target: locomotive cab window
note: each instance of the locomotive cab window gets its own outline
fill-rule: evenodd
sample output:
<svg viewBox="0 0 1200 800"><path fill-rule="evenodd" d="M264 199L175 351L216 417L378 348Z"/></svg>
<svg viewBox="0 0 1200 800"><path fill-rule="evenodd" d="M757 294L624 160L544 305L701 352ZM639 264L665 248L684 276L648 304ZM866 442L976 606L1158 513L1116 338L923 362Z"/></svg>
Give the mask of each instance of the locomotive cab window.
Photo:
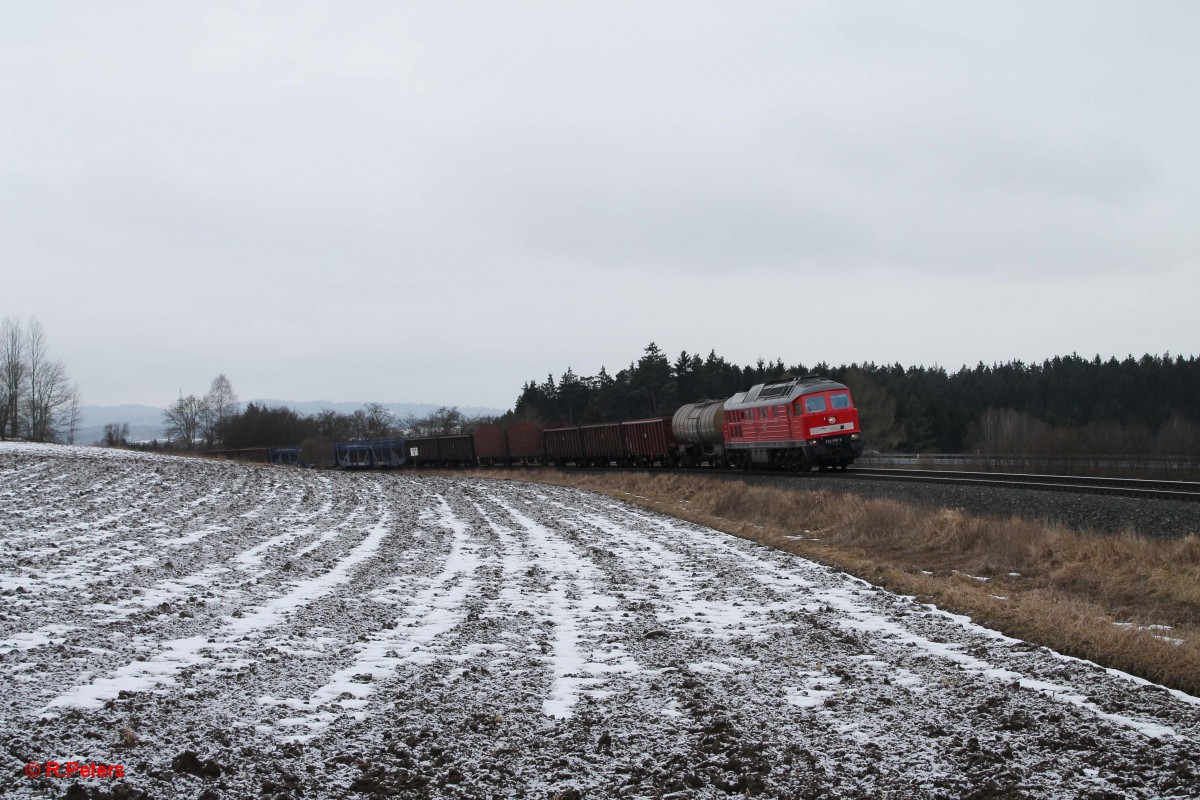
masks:
<svg viewBox="0 0 1200 800"><path fill-rule="evenodd" d="M831 407L836 410L843 409L847 409L851 407L850 399L848 393L836 393L831 396Z"/></svg>
<svg viewBox="0 0 1200 800"><path fill-rule="evenodd" d="M805 409L807 413L818 413L826 410L826 404L824 395L807 396L804 400Z"/></svg>

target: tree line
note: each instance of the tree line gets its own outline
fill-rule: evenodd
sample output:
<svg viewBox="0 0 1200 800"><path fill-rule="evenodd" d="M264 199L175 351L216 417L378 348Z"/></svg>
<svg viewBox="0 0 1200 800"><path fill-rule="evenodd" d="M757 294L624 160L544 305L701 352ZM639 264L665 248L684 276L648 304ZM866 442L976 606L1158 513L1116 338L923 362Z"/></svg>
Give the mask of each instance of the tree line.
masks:
<svg viewBox="0 0 1200 800"><path fill-rule="evenodd" d="M512 409L499 417L470 417L444 406L429 415L398 418L377 403L348 414L329 410L306 416L287 407L251 403L241 410L227 378L218 376L205 396L182 396L165 415L171 438L179 447L232 449L302 444L308 457L324 457L335 441L465 433L488 421L502 426L515 422L590 424L672 414L681 404L706 399L724 399L760 383L812 374L825 375L850 387L860 414L867 449L908 452L971 452L1036 455L1115 454L1200 457L1200 358L1152 355L1103 360L1074 354L1030 364L1018 361L962 368L952 372L940 367L865 364L786 364L781 358L740 367L711 351L707 356L684 352L672 360L652 341L638 358L612 375L603 365L595 376L581 376L570 367L559 377L525 383Z"/></svg>
<svg viewBox="0 0 1200 800"><path fill-rule="evenodd" d="M81 391L68 377L64 363L50 356L48 337L42 324L34 319L23 325L18 318L6 317L0 324L0 438L20 438L37 442L56 442L74 444L81 425Z"/></svg>
<svg viewBox="0 0 1200 800"><path fill-rule="evenodd" d="M425 416L410 414L399 418L380 403L372 403L351 413L327 410L312 414L303 414L287 406L250 402L242 409L230 382L223 373L214 379L207 393L182 395L162 413L168 448L173 450L214 451L283 446L301 446L306 461L324 464L331 460L334 441L342 441L469 433L479 424L492 421L493 417L465 415L455 407L442 407ZM114 423L106 426L105 443L110 446L127 445L128 427ZM148 449L160 449L160 444L140 445Z"/></svg>
<svg viewBox="0 0 1200 800"><path fill-rule="evenodd" d="M682 404L703 399L724 399L760 383L810 374L825 375L850 387L859 411L867 447L881 451L1021 453L1034 455L1109 454L1200 455L1200 359L1194 356L1149 355L1107 360L1070 355L1029 364L1019 361L962 368L952 372L940 367L864 364L837 365L757 361L754 365L738 366L711 351L706 357L683 351L673 361L652 341L639 358L613 375L603 365L595 376L579 376L569 367L557 380L549 374L544 382L530 381L524 385L512 411L500 421L525 420L542 423L557 420L586 424L671 414Z"/></svg>

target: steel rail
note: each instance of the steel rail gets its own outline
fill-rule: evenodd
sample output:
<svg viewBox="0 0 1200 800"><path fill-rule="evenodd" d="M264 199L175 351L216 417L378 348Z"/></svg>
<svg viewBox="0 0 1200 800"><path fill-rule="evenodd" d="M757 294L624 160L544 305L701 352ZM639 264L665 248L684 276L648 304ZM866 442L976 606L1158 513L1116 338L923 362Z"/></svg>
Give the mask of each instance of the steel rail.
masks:
<svg viewBox="0 0 1200 800"><path fill-rule="evenodd" d="M1147 499L1163 499L1189 501L1200 501L1200 483L1180 481L1053 475L874 468L866 467L853 467L848 472L835 474L862 479L874 479L985 486L1098 494Z"/></svg>

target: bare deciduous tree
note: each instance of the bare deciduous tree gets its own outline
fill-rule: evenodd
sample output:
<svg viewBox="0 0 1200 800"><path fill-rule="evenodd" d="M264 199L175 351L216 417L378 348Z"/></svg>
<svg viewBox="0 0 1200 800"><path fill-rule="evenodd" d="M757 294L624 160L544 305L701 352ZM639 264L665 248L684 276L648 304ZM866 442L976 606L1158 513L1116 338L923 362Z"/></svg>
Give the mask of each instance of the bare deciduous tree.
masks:
<svg viewBox="0 0 1200 800"><path fill-rule="evenodd" d="M70 407L71 391L64 366L61 361L54 360L49 357L47 336L41 323L35 319L30 321L25 336L24 429L27 437L33 441L53 441L60 436L64 413Z"/></svg>
<svg viewBox="0 0 1200 800"><path fill-rule="evenodd" d="M204 404L202 400L193 394L185 397L180 393L179 399L170 407L164 411L165 436L172 441L182 441L187 449L193 449L199 429Z"/></svg>
<svg viewBox="0 0 1200 800"><path fill-rule="evenodd" d="M16 438L20 435L21 401L25 380L25 372L26 368L24 356L25 342L19 321L6 317L0 325L0 437Z"/></svg>
<svg viewBox="0 0 1200 800"><path fill-rule="evenodd" d="M976 431L976 448L986 454L1027 454L1032 452L1033 445L1048 432L1048 425L1026 413L1005 408L990 408L981 416Z"/></svg>
<svg viewBox="0 0 1200 800"><path fill-rule="evenodd" d="M76 383L69 389L68 404L62 415L61 430L65 433L65 437L68 444L75 444L82 422L82 395L79 387Z"/></svg>
<svg viewBox="0 0 1200 800"><path fill-rule="evenodd" d="M350 426L353 439L376 439L389 438L395 434L395 422L394 415L385 407L378 403L370 403L363 409L356 410L350 418Z"/></svg>
<svg viewBox="0 0 1200 800"><path fill-rule="evenodd" d="M456 407L441 407L424 417L418 417L413 414L406 415L400 427L408 436L429 436L452 435L468 433L480 424L493 421L491 417L484 416L472 417L465 415Z"/></svg>
<svg viewBox="0 0 1200 800"><path fill-rule="evenodd" d="M104 429L104 444L108 447L118 447L127 445L130 432L128 423L107 423Z"/></svg>
<svg viewBox="0 0 1200 800"><path fill-rule="evenodd" d="M229 381L224 374L220 374L213 380L209 391L204 398L199 430L209 448L222 436L222 430L228 420L236 413L238 400Z"/></svg>

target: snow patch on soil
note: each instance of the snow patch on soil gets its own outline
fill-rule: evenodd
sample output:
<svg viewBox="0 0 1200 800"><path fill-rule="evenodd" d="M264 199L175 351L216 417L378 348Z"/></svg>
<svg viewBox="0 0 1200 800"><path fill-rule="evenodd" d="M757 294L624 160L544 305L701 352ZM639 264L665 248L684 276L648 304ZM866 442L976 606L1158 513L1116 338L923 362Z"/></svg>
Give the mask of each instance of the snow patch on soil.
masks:
<svg viewBox="0 0 1200 800"><path fill-rule="evenodd" d="M996 634L969 621L796 557L590 493L548 486L377 473L322 473L80 448L0 443L0 533L10 555L0 568L0 673L14 690L0 697L0 725L14 775L25 761L72 757L127 766L127 787L148 797L277 796L719 796L750 793L777 796L1191 797L1200 768L1200 699ZM13 797L59 796L66 783L23 779L4 787Z"/></svg>

